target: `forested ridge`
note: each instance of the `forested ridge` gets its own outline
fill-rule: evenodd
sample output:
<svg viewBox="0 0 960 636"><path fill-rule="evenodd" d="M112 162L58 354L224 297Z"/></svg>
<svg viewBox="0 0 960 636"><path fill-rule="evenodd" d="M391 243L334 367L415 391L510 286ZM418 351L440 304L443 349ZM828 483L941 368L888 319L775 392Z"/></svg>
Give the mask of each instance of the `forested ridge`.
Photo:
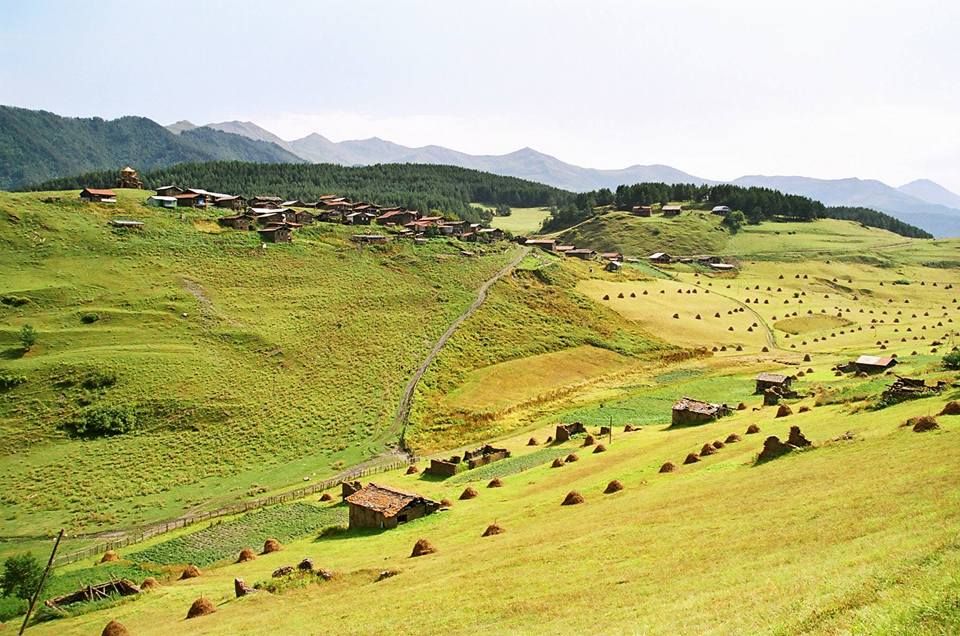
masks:
<svg viewBox="0 0 960 636"><path fill-rule="evenodd" d="M526 207L561 204L574 196L564 191L534 182L451 166L418 164L382 164L371 166L349 167L332 164L263 164L239 162L210 162L177 165L140 174L147 189L167 185L204 188L208 190L251 197L257 195L272 195L315 202L321 194L335 194L382 205L396 205L424 211L436 210L455 214L466 220L477 221L489 217L489 212L482 211L470 203ZM101 171L45 182L29 188L33 190L56 190L112 186L116 178L116 171Z"/></svg>
<svg viewBox="0 0 960 636"><path fill-rule="evenodd" d="M743 214L744 222L755 224L765 221L776 220L810 221L820 218L831 218L858 222L870 227L878 227L910 238L932 238L932 234L882 212L862 207L830 207L804 196L787 194L768 188L739 186L730 184L708 185L649 183L622 185L614 191L604 189L575 195L555 210L543 229L550 231L564 229L596 215L596 207L613 206L619 209L628 210L637 205L666 204L670 202L694 202L695 209L707 210L722 205Z"/></svg>

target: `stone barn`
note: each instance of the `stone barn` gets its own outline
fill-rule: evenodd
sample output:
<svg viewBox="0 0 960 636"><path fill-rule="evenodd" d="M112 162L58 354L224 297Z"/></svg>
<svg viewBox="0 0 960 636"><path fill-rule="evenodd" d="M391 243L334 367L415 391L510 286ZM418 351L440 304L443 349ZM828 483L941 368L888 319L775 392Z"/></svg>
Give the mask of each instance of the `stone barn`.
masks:
<svg viewBox="0 0 960 636"><path fill-rule="evenodd" d="M731 414L731 409L725 404L709 403L687 397L683 397L672 406L672 426L681 426L705 424Z"/></svg>
<svg viewBox="0 0 960 636"><path fill-rule="evenodd" d="M765 372L758 375L755 380L756 381L755 394L762 394L769 389L789 389L790 385L793 381L793 377L782 374L770 373Z"/></svg>
<svg viewBox="0 0 960 636"><path fill-rule="evenodd" d="M439 503L416 494L405 492L372 483L345 498L349 508L349 529L391 529L400 524L431 514L440 508Z"/></svg>

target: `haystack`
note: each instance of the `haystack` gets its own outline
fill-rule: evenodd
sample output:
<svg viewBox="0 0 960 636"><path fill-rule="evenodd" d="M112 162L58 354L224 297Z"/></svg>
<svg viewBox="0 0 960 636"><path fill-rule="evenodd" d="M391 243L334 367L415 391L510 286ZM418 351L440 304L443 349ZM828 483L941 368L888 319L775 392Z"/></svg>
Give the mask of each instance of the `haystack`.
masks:
<svg viewBox="0 0 960 636"><path fill-rule="evenodd" d="M242 563L254 560L256 559L256 555L254 551L250 548L244 548L239 554L238 558L236 562L238 563Z"/></svg>
<svg viewBox="0 0 960 636"><path fill-rule="evenodd" d="M630 424L626 424L623 428L623 432L633 432L638 429L636 429Z"/></svg>
<svg viewBox="0 0 960 636"><path fill-rule="evenodd" d="M571 463L576 462L580 459L579 458L576 454L571 453L566 457L564 461L567 463Z"/></svg>
<svg viewBox="0 0 960 636"><path fill-rule="evenodd" d="M235 578L234 585L235 597L238 598L245 596L254 592L254 588L247 585L243 579L239 578Z"/></svg>
<svg viewBox="0 0 960 636"><path fill-rule="evenodd" d="M768 461L777 458L794 450L794 447L781 442L779 438L775 436L770 436L765 440L763 448L757 459L757 463Z"/></svg>
<svg viewBox="0 0 960 636"><path fill-rule="evenodd" d="M101 636L129 636L129 632L122 624L115 620L111 620L104 628L101 633Z"/></svg>
<svg viewBox="0 0 960 636"><path fill-rule="evenodd" d="M661 466L658 473L669 473L674 472L678 470L677 466L671 462L668 461Z"/></svg>
<svg viewBox="0 0 960 636"><path fill-rule="evenodd" d="M440 507L443 508L449 508L453 506L453 502L449 499L445 498L440 501Z"/></svg>
<svg viewBox="0 0 960 636"><path fill-rule="evenodd" d="M755 424L750 424L746 430L746 434L756 434L760 432L760 428L759 426Z"/></svg>
<svg viewBox="0 0 960 636"><path fill-rule="evenodd" d="M119 555L113 550L107 550L103 555L101 559L100 558L100 563L113 562L119 560Z"/></svg>
<svg viewBox="0 0 960 636"><path fill-rule="evenodd" d="M940 415L960 415L960 401L951 401L946 404L939 414Z"/></svg>
<svg viewBox="0 0 960 636"><path fill-rule="evenodd" d="M597 444L593 451L594 454L605 452L607 450L604 444Z"/></svg>
<svg viewBox="0 0 960 636"><path fill-rule="evenodd" d="M708 443L703 445L699 454L701 457L716 454L716 449L710 444Z"/></svg>
<svg viewBox="0 0 960 636"><path fill-rule="evenodd" d="M788 406L782 403L778 408L777 412L775 416L777 418L785 417L793 414L792 409Z"/></svg>
<svg viewBox="0 0 960 636"><path fill-rule="evenodd" d="M411 554L411 558L432 554L437 552L437 550L428 539L420 538L415 544Z"/></svg>
<svg viewBox="0 0 960 636"><path fill-rule="evenodd" d="M624 485L618 480L613 480L609 482L604 491L604 494L610 494L624 490Z"/></svg>
<svg viewBox="0 0 960 636"><path fill-rule="evenodd" d="M802 405L798 410L799 413L803 413L808 412L811 410L809 406L805 405Z"/></svg>
<svg viewBox="0 0 960 636"><path fill-rule="evenodd" d="M334 498L329 494L331 493L323 493L320 498L321 503L322 502L327 502L332 500Z"/></svg>
<svg viewBox="0 0 960 636"><path fill-rule="evenodd" d="M148 577L143 580L140 586L141 591L145 591L149 590L158 589L160 585L157 579L153 577Z"/></svg>
<svg viewBox="0 0 960 636"><path fill-rule="evenodd" d="M788 438L787 443L798 448L808 447L812 445L812 444L803 434L798 426L791 426Z"/></svg>
<svg viewBox="0 0 960 636"><path fill-rule="evenodd" d="M941 429L935 418L931 416L922 416L915 419L912 429L915 432L923 432Z"/></svg>
<svg viewBox="0 0 960 636"><path fill-rule="evenodd" d="M534 446L538 445L538 441L533 437L530 437L527 443L527 446Z"/></svg>
<svg viewBox="0 0 960 636"><path fill-rule="evenodd" d="M268 554L274 552L280 551L282 548L282 546L278 540L270 538L265 541L263 549L263 554Z"/></svg>
<svg viewBox="0 0 960 636"><path fill-rule="evenodd" d="M730 444L735 443L741 441L742 438L738 435L734 433L729 434L724 441L726 444Z"/></svg>
<svg viewBox="0 0 960 636"><path fill-rule="evenodd" d="M583 503L585 501L582 495L576 491L570 491L566 496L563 501L561 505L564 506L575 505Z"/></svg>
<svg viewBox="0 0 960 636"><path fill-rule="evenodd" d="M695 463L700 461L699 456L695 453L689 453L686 457L683 463L686 465Z"/></svg>
<svg viewBox="0 0 960 636"><path fill-rule="evenodd" d="M192 604L187 613L186 618L189 619L214 613L216 609L213 603L208 599L204 597L200 597Z"/></svg>
<svg viewBox="0 0 960 636"><path fill-rule="evenodd" d="M419 474L419 469L414 465L411 465L406 469L405 474L407 475Z"/></svg>
<svg viewBox="0 0 960 636"><path fill-rule="evenodd" d="M482 537L486 537L491 536L502 534L505 532L505 529L496 523L493 523L488 526L482 534Z"/></svg>
<svg viewBox="0 0 960 636"><path fill-rule="evenodd" d="M191 564L186 567L182 572L178 580L184 580L194 578L201 576L201 572L196 566Z"/></svg>
<svg viewBox="0 0 960 636"><path fill-rule="evenodd" d="M746 404L742 402L740 402L736 407L738 411L742 411L747 409L748 408Z"/></svg>
<svg viewBox="0 0 960 636"><path fill-rule="evenodd" d="M503 486L503 482L498 478L493 478L487 485L488 488L499 488Z"/></svg>
<svg viewBox="0 0 960 636"><path fill-rule="evenodd" d="M467 500L475 498L478 496L477 490L472 487L468 486L461 494L459 498L461 500Z"/></svg>
<svg viewBox="0 0 960 636"><path fill-rule="evenodd" d="M717 450L722 449L725 445L722 441L718 440L715 440L712 444L713 448Z"/></svg>
<svg viewBox="0 0 960 636"><path fill-rule="evenodd" d="M563 459L559 458L554 459L554 460L551 465L554 468L559 468L564 466L564 462Z"/></svg>
<svg viewBox="0 0 960 636"><path fill-rule="evenodd" d="M582 446L587 447L594 445L596 443L594 438L593 435L588 434L584 439Z"/></svg>

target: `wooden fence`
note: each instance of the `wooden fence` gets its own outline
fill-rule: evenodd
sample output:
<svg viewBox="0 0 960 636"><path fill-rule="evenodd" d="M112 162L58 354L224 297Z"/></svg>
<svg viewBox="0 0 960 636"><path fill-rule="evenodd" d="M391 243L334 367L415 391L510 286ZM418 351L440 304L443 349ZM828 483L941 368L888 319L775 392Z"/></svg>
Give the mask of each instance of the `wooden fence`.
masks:
<svg viewBox="0 0 960 636"><path fill-rule="evenodd" d="M240 514L253 510L299 499L338 486L341 482L354 480L372 474L398 469L417 462L418 458L413 457L406 459L400 459L387 463L371 465L347 470L334 477L283 493L267 497L223 507L219 509L182 517L129 530L115 540L100 543L75 552L58 555L53 563L56 567L101 555L109 550L118 550L168 532L220 517Z"/></svg>

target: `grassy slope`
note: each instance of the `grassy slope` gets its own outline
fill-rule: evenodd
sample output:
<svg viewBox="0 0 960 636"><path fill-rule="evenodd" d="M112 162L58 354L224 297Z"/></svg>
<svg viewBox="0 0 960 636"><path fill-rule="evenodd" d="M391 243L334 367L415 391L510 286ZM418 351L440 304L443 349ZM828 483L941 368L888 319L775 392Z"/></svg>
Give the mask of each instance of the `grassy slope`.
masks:
<svg viewBox="0 0 960 636"><path fill-rule="evenodd" d="M517 235L536 234L540 229L543 222L550 214L549 208L539 207L533 208L511 208L511 216L499 217L494 217L491 221L491 226L499 228Z"/></svg>
<svg viewBox="0 0 960 636"><path fill-rule="evenodd" d="M953 468L960 459L960 420L944 418L945 431L919 435L897 427L906 416L938 407L933 404L908 403L878 413L853 411L847 406L824 407L775 422L772 410L745 412L704 427L666 432L657 426L616 437L605 455L581 453L581 462L558 469L541 467L507 477L504 489L482 490L477 500L455 503L454 509L382 534L302 540L255 562L212 570L199 579L169 585L148 597L104 611L36 628L36 633L92 633L116 617L135 633L203 632L209 634L265 631L361 633L403 631L415 620L418 630L460 632L465 625L503 632L578 633L600 629L605 633L943 633L957 618L960 511L960 474ZM750 465L764 437L756 435L674 475L657 475L657 466L757 421L765 434L783 435L793 423L824 447L756 467ZM306 557L341 574L334 582L305 590L233 600L232 579L264 580L275 567ZM455 497L463 486L393 474L381 480L437 497ZM201 594L218 604L216 615L183 623L187 606ZM437 555L408 559L413 542L427 536L439 549ZM586 505L564 508L558 504L572 488L584 493ZM480 539L480 534L494 519L508 531L502 536ZM600 493L610 479L621 479L627 490L611 496ZM399 569L396 578L374 584L379 570ZM355 602L359 594L376 599L380 612ZM852 428L858 441L827 442ZM507 442L517 453L525 453L524 436Z"/></svg>
<svg viewBox="0 0 960 636"><path fill-rule="evenodd" d="M597 216L572 228L557 234L557 239L562 243L591 248L600 251L618 251L630 256L643 257L657 251L664 251L678 255L713 253L719 252L727 243L729 236L719 225L719 217L701 213L688 212L674 218L665 218L658 216L647 218L635 217L628 213L612 211Z"/></svg>
<svg viewBox="0 0 960 636"><path fill-rule="evenodd" d="M143 191L121 192L118 206L83 205L69 192L61 203L41 203L44 194L0 195L0 293L30 299L23 307L0 306L0 372L27 376L28 382L6 393L0 405L0 488L4 513L0 534L38 534L66 524L73 532L176 515L199 505L232 501L256 484L269 490L380 452L405 379L449 322L469 303L478 284L502 266L513 248L492 248L488 256L463 260L456 246L399 244L385 248L358 249L348 241L349 228L321 224L298 232L294 244L261 248L254 233L222 232L200 212L173 213L142 207ZM98 405L134 405L141 410L141 433L96 441L69 441L56 427L88 402ZM105 225L114 216L138 218L148 223L143 233L117 233ZM27 322L39 330L38 344L21 358L16 333ZM84 379L115 373L116 386L92 393L78 386ZM98 313L100 321L82 324L83 313Z"/></svg>

